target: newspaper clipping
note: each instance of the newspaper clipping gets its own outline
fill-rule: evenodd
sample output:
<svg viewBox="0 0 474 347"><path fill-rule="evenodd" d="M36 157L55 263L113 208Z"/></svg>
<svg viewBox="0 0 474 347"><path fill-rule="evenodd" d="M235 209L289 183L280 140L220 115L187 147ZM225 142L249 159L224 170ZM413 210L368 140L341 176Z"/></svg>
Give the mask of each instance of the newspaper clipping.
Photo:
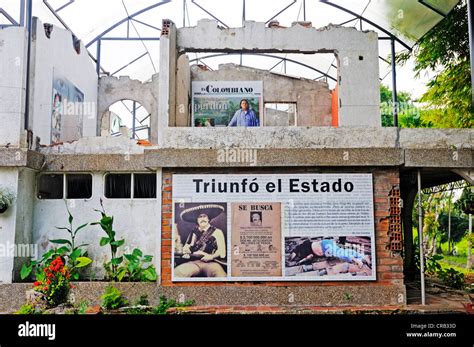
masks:
<svg viewBox="0 0 474 347"><path fill-rule="evenodd" d="M263 81L194 81L192 84L192 104L193 126L200 127L237 126L237 117L241 112L243 99L247 102L245 113L247 123L246 126L260 126L260 115L263 114Z"/></svg>

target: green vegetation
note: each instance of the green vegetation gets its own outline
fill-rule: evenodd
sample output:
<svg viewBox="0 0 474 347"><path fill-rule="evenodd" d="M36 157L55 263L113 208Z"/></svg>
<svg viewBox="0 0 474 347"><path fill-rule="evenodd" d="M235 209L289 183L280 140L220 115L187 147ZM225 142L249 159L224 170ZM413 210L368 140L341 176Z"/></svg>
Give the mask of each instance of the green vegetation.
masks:
<svg viewBox="0 0 474 347"><path fill-rule="evenodd" d="M85 314L89 306L89 302L87 301L81 301L78 306L77 309L77 314Z"/></svg>
<svg viewBox="0 0 474 347"><path fill-rule="evenodd" d="M92 259L87 257L87 251L84 247L89 246L86 244L77 245L77 233L88 226L88 223L83 224L74 229L73 224L74 219L66 203L66 208L68 215L69 227L55 227L60 230L67 230L69 238L67 239L51 239L48 241L54 244L62 245L61 247L52 249L44 253L41 259L29 262L28 264L23 264L20 272L20 276L22 280L26 279L33 273L36 279L43 274L43 269L47 268L54 260L60 257L63 262L65 261L72 280L79 280L79 269L87 266L92 263Z"/></svg>
<svg viewBox="0 0 474 347"><path fill-rule="evenodd" d="M110 245L111 260L104 263L104 268L106 271L108 278L114 281L121 281L125 280L130 281L157 281L157 276L155 268L153 264L151 264L153 257L150 255L143 255L143 253L140 249L136 248L131 253L118 256L119 250L125 243L125 239L116 240L116 232L113 225L114 221L114 217L106 214L101 198L100 202L102 210L94 210L101 213L101 219L97 222L91 223L91 225L99 225L106 234L108 236L100 238L100 246Z"/></svg>
<svg viewBox="0 0 474 347"><path fill-rule="evenodd" d="M411 94L404 92L397 92L398 100L398 117L399 127L406 128L411 128L428 127L431 125L423 121L421 117L421 111L415 104ZM393 113L392 91L387 87L381 84L380 91L382 126L387 127L394 126Z"/></svg>
<svg viewBox="0 0 474 347"><path fill-rule="evenodd" d="M471 90L467 12L466 1L461 1L444 19L417 42L412 52L404 52L397 57L397 61L402 64L411 58L414 58L416 78L426 71L434 72L434 76L427 84L428 89L419 101L426 105L420 112L421 122L437 128L470 128L474 127L473 109L471 103Z"/></svg>
<svg viewBox="0 0 474 347"><path fill-rule="evenodd" d="M24 304L15 314L23 315L40 314L42 313L40 312L36 312L35 308L33 305L29 304Z"/></svg>
<svg viewBox="0 0 474 347"><path fill-rule="evenodd" d="M168 309L170 308L177 307L186 307L191 306L195 303L194 302L193 300L189 300L182 303L180 303L172 299L170 300L165 297L166 296L161 296L160 298L160 302L159 304L153 311L154 314L162 315L166 314Z"/></svg>
<svg viewBox="0 0 474 347"><path fill-rule="evenodd" d="M102 307L106 309L111 309L113 310L128 305L128 300L127 300L123 297L121 292L116 288L115 287L110 285L106 288L105 293L101 296L102 302Z"/></svg>
<svg viewBox="0 0 474 347"><path fill-rule="evenodd" d="M139 248L135 248L132 253L128 254L124 254L125 262L124 260L124 265L119 267L117 271L118 273L117 277L118 281L126 280L129 281L157 281L157 276L155 268L153 264L151 264L153 257L150 255L143 255L143 253Z"/></svg>

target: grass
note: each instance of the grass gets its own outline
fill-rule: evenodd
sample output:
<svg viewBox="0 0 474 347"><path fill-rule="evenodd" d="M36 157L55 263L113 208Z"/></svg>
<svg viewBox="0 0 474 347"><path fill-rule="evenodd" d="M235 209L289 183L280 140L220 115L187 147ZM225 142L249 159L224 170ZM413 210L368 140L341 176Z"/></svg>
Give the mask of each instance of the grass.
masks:
<svg viewBox="0 0 474 347"><path fill-rule="evenodd" d="M467 269L467 260L468 240L466 236L458 242L458 243L453 244L458 254L456 255L447 254L448 250L448 243L446 242L441 244L440 248L442 251L443 258L440 262L444 270L450 267L462 273L466 274L470 274L474 273L474 269Z"/></svg>
<svg viewBox="0 0 474 347"><path fill-rule="evenodd" d="M453 269L466 275L469 274L473 274L474 272L472 269L470 270L465 267L464 267L453 265L444 261L444 259L440 261L439 262L443 269L453 268Z"/></svg>
<svg viewBox="0 0 474 347"><path fill-rule="evenodd" d="M468 242L467 237L468 236L464 236L459 242L454 244L454 245L456 248L458 255L463 255L461 256L467 257ZM440 248L443 250L443 254L448 252L448 246L447 242L445 242L440 245Z"/></svg>
<svg viewBox="0 0 474 347"><path fill-rule="evenodd" d="M438 245L438 249L441 250L441 255L444 257L439 262L443 269L452 268L464 274L474 274L474 269L466 269L467 262L468 236L466 235L458 242L453 244L457 251L457 256L447 254L448 250L448 243L446 242L442 243ZM416 228L413 228L414 239L418 237L418 232Z"/></svg>
<svg viewBox="0 0 474 347"><path fill-rule="evenodd" d="M446 262L455 263L453 265L466 266L467 264L467 256L456 256L443 254L443 260L446 260Z"/></svg>

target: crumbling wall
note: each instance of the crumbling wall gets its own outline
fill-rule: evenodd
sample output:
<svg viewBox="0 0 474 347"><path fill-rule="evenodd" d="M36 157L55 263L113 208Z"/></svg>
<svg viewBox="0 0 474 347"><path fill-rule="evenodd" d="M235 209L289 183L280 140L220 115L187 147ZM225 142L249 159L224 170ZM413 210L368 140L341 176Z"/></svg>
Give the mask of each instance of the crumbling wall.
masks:
<svg viewBox="0 0 474 347"><path fill-rule="evenodd" d="M263 95L265 103L296 103L297 115L297 126L330 126L332 118L331 111L331 93L327 83L321 81L317 81L301 78L297 78L273 73L263 70L230 64L221 64L218 70L213 71L201 69L198 65L191 66L191 80L196 81L263 81Z"/></svg>
<svg viewBox="0 0 474 347"><path fill-rule="evenodd" d="M68 140L77 139L82 136L96 136L97 102L97 75L93 64L83 43L75 40L70 32L55 26L48 26L47 34L42 22L35 17L33 23L31 54L31 67L30 118L30 126L34 135L41 138L40 144L49 145L52 141L51 131L52 125L53 90L53 79L60 80L60 83L72 85L82 93L84 97L82 109L67 108L68 126L65 122L66 117L61 120L61 126L71 128L67 131L74 134ZM63 107L71 104L66 105L63 100ZM67 100L71 103L75 100Z"/></svg>
<svg viewBox="0 0 474 347"><path fill-rule="evenodd" d="M351 28L330 25L319 29L301 25L297 23L290 28L266 27L264 23L245 21L242 28L225 28L219 27L217 21L205 19L198 21L197 27L188 27L177 29L177 48L179 53L188 52L253 52L268 53L272 52L281 53L334 53L338 61L339 107L339 126L361 126L380 127L380 102L378 58L378 40L377 33L373 31L364 32ZM160 52L162 56L167 52Z"/></svg>
<svg viewBox="0 0 474 347"><path fill-rule="evenodd" d="M99 79L98 104L98 116L97 133L100 134L102 130L106 130L108 126L109 116L107 113L108 108L115 103L122 100L133 100L139 102L151 115L150 123L152 127L157 120L158 80L158 74L152 75L152 80L144 83L138 80L133 80L126 76L114 77L108 76L104 76Z"/></svg>

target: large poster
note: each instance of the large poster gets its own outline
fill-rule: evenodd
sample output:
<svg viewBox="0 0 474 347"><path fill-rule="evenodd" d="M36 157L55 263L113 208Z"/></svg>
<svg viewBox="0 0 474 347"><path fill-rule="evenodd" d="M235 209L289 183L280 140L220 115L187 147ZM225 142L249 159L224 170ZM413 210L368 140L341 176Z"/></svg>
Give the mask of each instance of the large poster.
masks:
<svg viewBox="0 0 474 347"><path fill-rule="evenodd" d="M82 137L83 119L83 110L84 94L74 85L62 75L55 70L53 78L52 114L51 119L51 143L63 142L77 140Z"/></svg>
<svg viewBox="0 0 474 347"><path fill-rule="evenodd" d="M173 175L173 204L174 232L172 281L295 281L376 280L372 174L308 174L184 175Z"/></svg>
<svg viewBox="0 0 474 347"><path fill-rule="evenodd" d="M261 123L261 116L263 113L263 81L193 81L192 86L192 124L196 127L239 126L259 126Z"/></svg>

